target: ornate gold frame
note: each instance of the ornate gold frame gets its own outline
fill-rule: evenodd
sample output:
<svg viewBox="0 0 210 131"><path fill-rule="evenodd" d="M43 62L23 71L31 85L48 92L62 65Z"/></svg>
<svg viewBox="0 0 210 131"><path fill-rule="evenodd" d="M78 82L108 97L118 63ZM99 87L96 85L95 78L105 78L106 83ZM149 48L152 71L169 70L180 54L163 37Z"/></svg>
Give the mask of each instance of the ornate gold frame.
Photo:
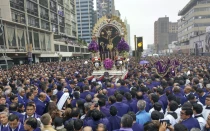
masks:
<svg viewBox="0 0 210 131"><path fill-rule="evenodd" d="M104 27L112 25L113 26L119 31L120 35L123 35L125 40L128 41L126 40L127 36L127 30L126 26L122 20L118 17L113 15L113 17L112 15L109 19L108 16L104 16L98 20L96 24L95 24L93 29L92 31L92 35L98 38L99 36L100 38L100 32Z"/></svg>

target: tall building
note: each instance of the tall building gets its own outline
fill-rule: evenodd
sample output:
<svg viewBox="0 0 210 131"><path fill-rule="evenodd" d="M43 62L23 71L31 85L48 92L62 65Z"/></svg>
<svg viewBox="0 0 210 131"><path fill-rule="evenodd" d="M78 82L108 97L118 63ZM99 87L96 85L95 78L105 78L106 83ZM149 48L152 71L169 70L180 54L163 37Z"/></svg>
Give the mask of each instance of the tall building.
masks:
<svg viewBox="0 0 210 131"><path fill-rule="evenodd" d="M93 28L94 26L97 22L98 18L97 20L97 12L98 11L94 10L93 19Z"/></svg>
<svg viewBox="0 0 210 131"><path fill-rule="evenodd" d="M92 42L91 41L93 25L94 11L94 5L93 0L76 0L77 19L78 29L78 35L79 39L85 40L88 43Z"/></svg>
<svg viewBox="0 0 210 131"><path fill-rule="evenodd" d="M126 37L127 42L131 48L130 37L130 25L128 23L127 19L125 17L124 22L125 26L126 24L127 35L127 39Z"/></svg>
<svg viewBox="0 0 210 131"><path fill-rule="evenodd" d="M115 7L114 0L96 0L97 8L97 17L98 19L105 15L111 14L115 14Z"/></svg>
<svg viewBox="0 0 210 131"><path fill-rule="evenodd" d="M39 62L53 61L57 61L62 54L63 61L68 59L76 52L80 53L82 49L76 50L75 46L69 43L70 42L76 41L77 37L76 10L76 4L75 0L0 0L0 14L2 22L4 28L3 33L5 35L0 34L0 46L1 50L6 50L7 55L12 58L15 64L28 63L28 61ZM65 40L68 39L68 41Z"/></svg>
<svg viewBox="0 0 210 131"><path fill-rule="evenodd" d="M180 11L179 11L178 15L182 17L178 20L178 42L182 45L189 45L190 39L194 37L199 36L205 33L206 31L206 27L210 26L210 0L192 0ZM197 40L197 42L204 43L200 40ZM193 44L195 44L194 42Z"/></svg>
<svg viewBox="0 0 210 131"><path fill-rule="evenodd" d="M115 10L115 16L121 17L120 11L119 10Z"/></svg>
<svg viewBox="0 0 210 131"><path fill-rule="evenodd" d="M154 42L156 49L157 53L159 53L159 51L163 50L168 48L168 43L169 45L172 41L176 41L177 39L177 35L178 27L177 22L171 22L169 21L169 17L161 17L163 18L159 18L156 22L155 20L154 27Z"/></svg>

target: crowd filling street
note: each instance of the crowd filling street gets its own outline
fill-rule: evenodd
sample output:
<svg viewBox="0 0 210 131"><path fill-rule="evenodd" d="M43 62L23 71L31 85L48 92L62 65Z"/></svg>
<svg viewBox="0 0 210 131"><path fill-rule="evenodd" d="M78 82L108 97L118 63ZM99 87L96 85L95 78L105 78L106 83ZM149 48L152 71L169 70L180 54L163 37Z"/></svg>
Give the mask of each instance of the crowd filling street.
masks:
<svg viewBox="0 0 210 131"><path fill-rule="evenodd" d="M64 62L39 63L28 65L17 65L8 70L0 70L0 131L167 131L210 131L210 58L206 56L189 56L180 55L176 56L169 56L151 57L141 58L148 63L143 64L138 62L132 57L127 64L128 73L124 79L117 76L102 77L98 76L93 77L92 73L94 69L94 64L89 60L75 60ZM63 96L68 93L68 98L63 100ZM64 104L58 104L61 100Z"/></svg>

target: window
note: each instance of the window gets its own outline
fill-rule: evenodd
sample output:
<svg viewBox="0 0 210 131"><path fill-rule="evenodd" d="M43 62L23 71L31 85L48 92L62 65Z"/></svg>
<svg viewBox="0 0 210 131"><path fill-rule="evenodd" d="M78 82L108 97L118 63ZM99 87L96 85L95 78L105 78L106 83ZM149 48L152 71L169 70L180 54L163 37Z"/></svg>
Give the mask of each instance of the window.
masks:
<svg viewBox="0 0 210 131"><path fill-rule="evenodd" d="M49 30L49 22L47 22L42 20L41 23L41 28L44 29Z"/></svg>
<svg viewBox="0 0 210 131"><path fill-rule="evenodd" d="M55 43L54 48L55 46L55 51L59 51L59 45L56 45Z"/></svg>
<svg viewBox="0 0 210 131"><path fill-rule="evenodd" d="M31 26L38 27L39 29L39 22L38 18L36 18L32 16L29 15L28 18L28 24Z"/></svg>
<svg viewBox="0 0 210 131"><path fill-rule="evenodd" d="M27 1L27 12L34 15L38 16L38 9L37 4L35 4L29 1Z"/></svg>
<svg viewBox="0 0 210 131"><path fill-rule="evenodd" d="M69 48L69 52L74 52L74 47L70 46L67 48Z"/></svg>
<svg viewBox="0 0 210 131"><path fill-rule="evenodd" d="M54 1L50 1L50 6L51 10L56 11L56 3Z"/></svg>
<svg viewBox="0 0 210 131"><path fill-rule="evenodd" d="M58 33L58 26L53 24L52 25L52 30L54 33Z"/></svg>
<svg viewBox="0 0 210 131"><path fill-rule="evenodd" d="M66 31L65 30L66 34L71 35L71 26L68 24L67 23L65 29Z"/></svg>
<svg viewBox="0 0 210 131"><path fill-rule="evenodd" d="M40 50L39 37L39 33L35 32L33 33L34 35L34 42L35 50Z"/></svg>
<svg viewBox="0 0 210 131"><path fill-rule="evenodd" d="M67 52L67 46L61 45L60 46L60 51L63 52Z"/></svg>
<svg viewBox="0 0 210 131"><path fill-rule="evenodd" d="M8 38L8 43L10 47L16 47L17 46L16 43L16 39L15 28L11 27L7 27L7 38L8 36L7 40Z"/></svg>
<svg viewBox="0 0 210 131"><path fill-rule="evenodd" d="M40 7L40 14L41 18L48 20L49 19L48 10L44 8Z"/></svg>
<svg viewBox="0 0 210 131"><path fill-rule="evenodd" d="M80 52L80 47L75 47L75 52Z"/></svg>
<svg viewBox="0 0 210 131"><path fill-rule="evenodd" d="M60 32L65 33L65 31L64 27L60 26Z"/></svg>
<svg viewBox="0 0 210 131"><path fill-rule="evenodd" d="M18 12L12 10L11 15L12 13L12 21L25 24L25 14Z"/></svg>
<svg viewBox="0 0 210 131"><path fill-rule="evenodd" d="M58 6L58 13L60 16L64 16L64 11L63 6L62 8L59 4Z"/></svg>
<svg viewBox="0 0 210 131"><path fill-rule="evenodd" d="M40 5L42 5L46 7L48 7L48 0L39 0Z"/></svg>
<svg viewBox="0 0 210 131"><path fill-rule="evenodd" d="M51 12L51 20L53 23L57 23L57 15L55 13Z"/></svg>
<svg viewBox="0 0 210 131"><path fill-rule="evenodd" d="M64 25L64 18L63 18L59 16L59 23L60 25Z"/></svg>
<svg viewBox="0 0 210 131"><path fill-rule="evenodd" d="M24 0L10 0L10 6L13 8L18 9L22 11L24 11Z"/></svg>

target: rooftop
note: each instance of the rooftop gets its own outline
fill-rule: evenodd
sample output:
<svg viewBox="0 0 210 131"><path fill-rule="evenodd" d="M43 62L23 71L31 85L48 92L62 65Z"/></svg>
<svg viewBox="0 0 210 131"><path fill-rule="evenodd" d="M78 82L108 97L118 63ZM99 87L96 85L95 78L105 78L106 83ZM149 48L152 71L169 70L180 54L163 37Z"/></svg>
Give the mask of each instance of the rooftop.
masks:
<svg viewBox="0 0 210 131"><path fill-rule="evenodd" d="M186 6L180 11L179 10L178 16L182 16L188 12L195 4L196 6L196 3L200 0L190 0Z"/></svg>

